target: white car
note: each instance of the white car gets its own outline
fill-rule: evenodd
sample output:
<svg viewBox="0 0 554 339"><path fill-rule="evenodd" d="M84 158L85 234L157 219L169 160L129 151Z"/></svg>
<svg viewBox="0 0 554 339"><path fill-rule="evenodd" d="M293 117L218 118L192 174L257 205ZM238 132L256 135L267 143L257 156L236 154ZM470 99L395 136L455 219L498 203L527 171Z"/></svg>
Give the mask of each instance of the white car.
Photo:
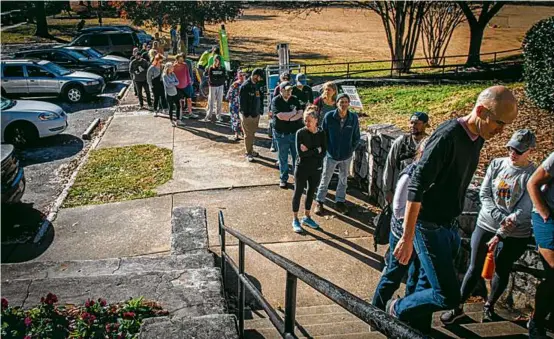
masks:
<svg viewBox="0 0 554 339"><path fill-rule="evenodd" d="M67 115L60 106L46 102L29 100L13 100L1 97L1 104L0 108L1 116L1 141L20 146L32 144L40 138L56 135L63 132L68 126L67 119Z"/></svg>

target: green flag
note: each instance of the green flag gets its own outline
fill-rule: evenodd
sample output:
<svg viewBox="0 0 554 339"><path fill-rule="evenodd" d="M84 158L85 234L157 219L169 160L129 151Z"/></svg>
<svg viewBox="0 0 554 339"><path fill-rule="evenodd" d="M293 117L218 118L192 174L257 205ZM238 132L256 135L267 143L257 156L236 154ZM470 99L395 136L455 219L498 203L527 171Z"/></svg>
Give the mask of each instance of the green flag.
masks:
<svg viewBox="0 0 554 339"><path fill-rule="evenodd" d="M224 25L221 25L221 29L219 31L219 38L220 50L226 70L229 71L231 70L230 63L230 58L228 46L228 37Z"/></svg>

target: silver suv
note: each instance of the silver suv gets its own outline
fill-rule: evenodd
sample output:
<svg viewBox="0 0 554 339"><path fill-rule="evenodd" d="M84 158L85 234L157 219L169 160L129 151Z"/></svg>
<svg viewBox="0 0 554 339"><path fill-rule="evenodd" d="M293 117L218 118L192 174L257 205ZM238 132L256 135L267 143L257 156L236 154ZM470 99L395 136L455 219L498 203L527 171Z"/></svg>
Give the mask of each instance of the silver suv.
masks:
<svg viewBox="0 0 554 339"><path fill-rule="evenodd" d="M86 97L101 94L106 86L102 76L86 72L78 71L71 71L67 69L49 61L25 60L6 60L1 62L1 92L2 96L29 96L33 97L40 96L60 96L72 103L76 103L81 101Z"/></svg>

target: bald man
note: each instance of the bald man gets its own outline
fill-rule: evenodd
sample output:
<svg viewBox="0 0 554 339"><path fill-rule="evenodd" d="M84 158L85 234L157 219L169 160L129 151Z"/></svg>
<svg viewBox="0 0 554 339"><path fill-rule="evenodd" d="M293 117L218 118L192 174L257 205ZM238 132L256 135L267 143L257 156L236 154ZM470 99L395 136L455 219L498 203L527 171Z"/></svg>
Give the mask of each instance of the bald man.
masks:
<svg viewBox="0 0 554 339"><path fill-rule="evenodd" d="M497 135L501 134L506 125L511 124L517 117L517 100L509 90L501 85L485 89L479 96L471 113L464 117L447 121L440 125L431 136L411 179L408 189L408 200L403 221L404 232L393 252L401 264L407 265L414 249L421 263L418 285L415 292L402 298L389 301L386 308L387 312L425 333L430 332L432 312L453 308L460 303L460 287L454 267L454 261L460 245L456 219L462 212L467 188L478 165L480 153L485 141Z"/></svg>

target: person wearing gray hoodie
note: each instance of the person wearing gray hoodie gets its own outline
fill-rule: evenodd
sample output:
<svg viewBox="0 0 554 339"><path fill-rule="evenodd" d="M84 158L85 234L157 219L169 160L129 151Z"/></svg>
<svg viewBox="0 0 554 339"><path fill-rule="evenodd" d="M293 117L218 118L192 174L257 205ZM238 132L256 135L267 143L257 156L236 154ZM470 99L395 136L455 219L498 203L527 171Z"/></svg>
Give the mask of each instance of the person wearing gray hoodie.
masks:
<svg viewBox="0 0 554 339"><path fill-rule="evenodd" d="M494 312L494 305L506 288L514 262L525 252L532 233L531 217L532 203L526 187L528 181L537 167L528 159L531 151L536 145L535 135L529 129L523 129L515 132L507 144L509 157L493 159L488 168L480 190L480 199L482 204L471 240L471 255L469 267L464 277L461 289L461 298L459 306L442 314L441 321L445 324L451 324L464 315L462 306L469 297L479 280L488 251L494 252L495 266L495 271L491 284L491 291L484 306L483 320L493 321L498 318Z"/></svg>
<svg viewBox="0 0 554 339"><path fill-rule="evenodd" d="M173 126L176 126L173 117L173 110L175 107L176 113L176 120L179 121L180 119L180 106L179 102L180 98L176 87L179 83L179 81L173 70L173 63L169 62L165 65L163 72L162 80L167 98L168 108L169 106L169 114L170 120Z"/></svg>

